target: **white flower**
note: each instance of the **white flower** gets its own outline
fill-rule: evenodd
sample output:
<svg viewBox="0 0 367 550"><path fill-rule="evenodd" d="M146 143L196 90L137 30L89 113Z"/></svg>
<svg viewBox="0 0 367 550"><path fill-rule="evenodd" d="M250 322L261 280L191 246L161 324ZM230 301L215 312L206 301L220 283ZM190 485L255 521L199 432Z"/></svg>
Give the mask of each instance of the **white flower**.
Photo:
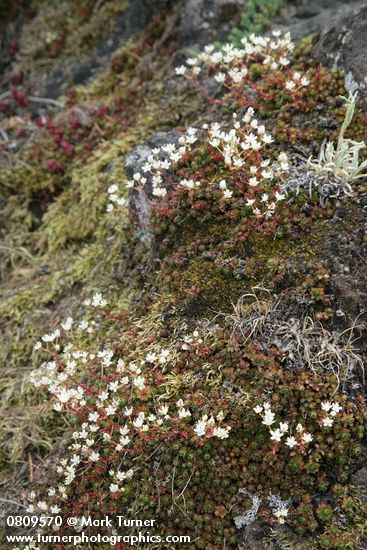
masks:
<svg viewBox="0 0 367 550"><path fill-rule="evenodd" d="M277 201L280 201L285 200L285 195L280 193L277 190L275 193L275 197Z"/></svg>
<svg viewBox="0 0 367 550"><path fill-rule="evenodd" d="M187 67L183 65L176 67L175 70L176 75L184 75L186 73L187 69Z"/></svg>
<svg viewBox="0 0 367 550"><path fill-rule="evenodd" d="M34 344L33 349L36 351L40 349L41 349L42 345L42 343L40 342L38 342Z"/></svg>
<svg viewBox="0 0 367 550"><path fill-rule="evenodd" d="M133 385L140 390L144 389L145 387L145 378L141 376L137 376L133 381Z"/></svg>
<svg viewBox="0 0 367 550"><path fill-rule="evenodd" d="M134 427L139 428L141 428L143 426L144 422L144 416L140 416L140 414L135 420L134 418L133 423Z"/></svg>
<svg viewBox="0 0 367 550"><path fill-rule="evenodd" d="M105 412L107 416L110 416L115 414L116 412L117 406L111 404L105 408Z"/></svg>
<svg viewBox="0 0 367 550"><path fill-rule="evenodd" d="M206 432L207 421L206 420L204 416L203 418L196 423L194 427L194 431L198 437L200 437L205 436Z"/></svg>
<svg viewBox="0 0 367 550"><path fill-rule="evenodd" d="M302 76L301 81L302 86L308 86L310 82L310 80L308 78L304 77L303 78Z"/></svg>
<svg viewBox="0 0 367 550"><path fill-rule="evenodd" d="M110 490L110 492L115 493L117 492L119 488L118 484L110 484L109 488Z"/></svg>
<svg viewBox="0 0 367 550"><path fill-rule="evenodd" d="M132 415L133 409L132 407L125 407L123 411L123 414L128 417Z"/></svg>
<svg viewBox="0 0 367 550"><path fill-rule="evenodd" d="M164 188L159 187L155 187L153 190L153 195L159 197L163 197L167 194L167 190Z"/></svg>
<svg viewBox="0 0 367 550"><path fill-rule="evenodd" d="M108 194L114 194L119 191L119 188L117 184L113 184L109 186L108 191L107 189Z"/></svg>
<svg viewBox="0 0 367 550"><path fill-rule="evenodd" d="M302 433L302 441L306 444L310 443L313 439L313 436L309 433L306 432Z"/></svg>
<svg viewBox="0 0 367 550"><path fill-rule="evenodd" d="M269 426L273 424L275 421L275 414L269 409L268 408L265 412L263 419L262 424Z"/></svg>
<svg viewBox="0 0 367 550"><path fill-rule="evenodd" d="M170 351L167 349L162 349L159 357L159 361L161 364L165 364L168 360L170 355Z"/></svg>
<svg viewBox="0 0 367 550"><path fill-rule="evenodd" d="M118 388L118 381L113 381L115 382L111 382L108 387L111 392L116 392Z"/></svg>
<svg viewBox="0 0 367 550"><path fill-rule="evenodd" d="M288 424L289 423L284 423L280 422L279 428L283 433L287 432L289 427Z"/></svg>
<svg viewBox="0 0 367 550"><path fill-rule="evenodd" d="M250 178L248 182L251 187L256 187L258 185L258 181L256 177L251 177L253 178Z"/></svg>
<svg viewBox="0 0 367 550"><path fill-rule="evenodd" d="M42 511L47 511L48 507L46 502L44 501L40 501L37 503L37 507Z"/></svg>
<svg viewBox="0 0 367 550"><path fill-rule="evenodd" d="M286 439L286 445L291 448L292 448L297 445L297 441L296 440L293 436L291 436Z"/></svg>
<svg viewBox="0 0 367 550"><path fill-rule="evenodd" d="M61 508L59 506L55 505L50 507L50 510L52 514L59 514L61 510Z"/></svg>
<svg viewBox="0 0 367 550"><path fill-rule="evenodd" d="M231 198L233 196L233 192L227 189L225 191L224 189L223 196L225 198Z"/></svg>
<svg viewBox="0 0 367 550"><path fill-rule="evenodd" d="M104 299L103 300L102 294L97 292L94 295L91 302L91 305L95 307L104 307L106 306L108 302Z"/></svg>
<svg viewBox="0 0 367 550"><path fill-rule="evenodd" d="M219 83L224 83L225 81L225 77L226 77L225 73L220 72L214 76L215 80Z"/></svg>
<svg viewBox="0 0 367 550"><path fill-rule="evenodd" d="M271 179L273 178L273 174L272 170L268 169L264 170L262 170L261 174L263 178L267 179Z"/></svg>
<svg viewBox="0 0 367 550"><path fill-rule="evenodd" d="M293 81L287 81L285 85L285 88L290 91L294 89L296 86L295 82Z"/></svg>
<svg viewBox="0 0 367 550"><path fill-rule="evenodd" d="M89 458L91 460L89 461L96 462L98 461L100 457L99 452L93 451L90 456Z"/></svg>
<svg viewBox="0 0 367 550"><path fill-rule="evenodd" d="M129 429L127 424L125 424L125 426L120 427L120 430L119 431L121 435L125 435L129 433Z"/></svg>
<svg viewBox="0 0 367 550"><path fill-rule="evenodd" d="M271 438L271 440L273 440L277 442L280 442L282 437L283 437L284 433L279 429L275 429L277 430L270 430Z"/></svg>
<svg viewBox="0 0 367 550"><path fill-rule="evenodd" d="M185 418L191 416L191 412L187 409L183 408L180 408L178 412L179 418Z"/></svg>
<svg viewBox="0 0 367 550"><path fill-rule="evenodd" d="M264 408L260 405L258 405L253 408L254 412L258 414L262 413L263 409Z"/></svg>
<svg viewBox="0 0 367 550"><path fill-rule="evenodd" d="M169 408L167 405L161 405L158 409L158 414L162 416L166 416L168 414Z"/></svg>
<svg viewBox="0 0 367 550"><path fill-rule="evenodd" d="M324 411L329 412L332 407L332 403L328 402L322 402L321 405L321 409Z"/></svg>
<svg viewBox="0 0 367 550"><path fill-rule="evenodd" d="M302 433L304 430L304 426L303 428L302 424L298 423L296 427L296 428L297 433Z"/></svg>
<svg viewBox="0 0 367 550"><path fill-rule="evenodd" d="M332 415L330 416L334 416L339 413L342 409L338 402L334 402L332 405L332 410L330 414Z"/></svg>
<svg viewBox="0 0 367 550"><path fill-rule="evenodd" d="M48 334L43 335L41 339L42 341L47 342L53 342L54 340L60 336L60 331L57 329L54 333Z"/></svg>
<svg viewBox="0 0 367 550"><path fill-rule="evenodd" d="M215 427L213 430L213 436L214 436L220 439L224 439L228 438L229 432L231 428L232 427L221 428L223 427Z"/></svg>
<svg viewBox="0 0 367 550"><path fill-rule="evenodd" d="M213 139L209 141L209 144L213 146L214 147L218 147L220 144L220 140L217 138L213 138Z"/></svg>
<svg viewBox="0 0 367 550"><path fill-rule="evenodd" d="M334 421L333 418L329 417L327 417L322 420L324 426L326 427L330 427L332 426Z"/></svg>

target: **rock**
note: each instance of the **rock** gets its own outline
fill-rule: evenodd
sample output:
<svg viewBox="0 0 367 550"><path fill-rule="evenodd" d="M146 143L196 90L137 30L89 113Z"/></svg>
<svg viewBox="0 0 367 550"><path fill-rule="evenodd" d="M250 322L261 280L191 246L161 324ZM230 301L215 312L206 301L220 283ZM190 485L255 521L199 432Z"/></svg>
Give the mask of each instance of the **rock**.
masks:
<svg viewBox="0 0 367 550"><path fill-rule="evenodd" d="M46 77L46 82L44 86L44 90L39 90L40 95L45 95L51 98L55 98L59 97L65 88L73 84L85 84L91 81L108 63L112 53L120 47L137 32L144 30L155 15L170 4L170 0L132 0L129 4L125 12L117 16L114 22L114 30L110 35L97 43L91 57L73 65L70 72L59 68Z"/></svg>
<svg viewBox="0 0 367 550"><path fill-rule="evenodd" d="M352 482L358 485L363 485L367 486L367 466L365 466L358 470L352 477Z"/></svg>
<svg viewBox="0 0 367 550"><path fill-rule="evenodd" d="M46 78L45 91L41 90L40 95L56 98L62 93L65 87L74 84L85 84L91 81L101 69L106 66L111 55L115 51L137 32L145 29L150 21L159 13L170 9L177 4L181 14L177 35L179 47L191 50L214 40L225 40L229 34L234 25L238 24L243 10L246 4L245 0L181 0L176 3L172 0L134 0L129 2L129 5L125 12L117 17L114 24L114 30L108 38L97 43L91 57L75 64L71 69L71 74L66 74L66 72L58 68Z"/></svg>
<svg viewBox="0 0 367 550"><path fill-rule="evenodd" d="M367 59L365 46L367 39L367 6L365 1L361 4L359 1L356 8L354 3L348 8L337 12L330 20L320 35L315 46L314 51L315 57L322 63L328 66L337 67L341 69L345 72L345 84L348 91L353 92L360 90L365 103L367 100Z"/></svg>
<svg viewBox="0 0 367 550"><path fill-rule="evenodd" d="M247 526L243 531L243 539L249 546L253 550L268 550L269 546L263 539L268 533L268 529L264 523L257 519L256 521Z"/></svg>
<svg viewBox="0 0 367 550"><path fill-rule="evenodd" d="M278 28L284 32L290 31L293 39L296 40L312 34L319 34L330 22L337 12L346 14L351 8L365 4L360 0L302 0L302 2L287 7L286 15L275 19L273 23L273 27Z"/></svg>
<svg viewBox="0 0 367 550"><path fill-rule="evenodd" d="M209 43L215 40L226 40L232 28L238 24L246 5L246 0L182 0L182 14L178 30L178 35L181 43L186 46L201 45Z"/></svg>
<svg viewBox="0 0 367 550"><path fill-rule="evenodd" d="M153 197L152 192L152 183L148 180L143 189L132 189L129 193L129 203L132 213L132 219L136 229L136 233L139 239L145 244L149 244L153 237L149 229L151 213L151 207L150 202ZM127 155L124 165L126 173L129 179L132 179L135 173L140 173L144 175L143 166L151 154L153 149L161 147L166 144L171 143L177 144L180 134L174 130L169 132L158 132L153 134L142 144L137 146Z"/></svg>

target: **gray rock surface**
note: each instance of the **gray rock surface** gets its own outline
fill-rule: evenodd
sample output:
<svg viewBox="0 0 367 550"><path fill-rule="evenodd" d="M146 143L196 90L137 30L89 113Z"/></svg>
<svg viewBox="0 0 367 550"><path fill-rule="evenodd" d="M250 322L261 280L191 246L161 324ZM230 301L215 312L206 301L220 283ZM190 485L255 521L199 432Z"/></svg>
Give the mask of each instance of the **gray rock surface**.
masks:
<svg viewBox="0 0 367 550"><path fill-rule="evenodd" d="M296 40L311 34L318 34L324 30L330 23L338 12L342 17L350 12L351 9L356 8L366 4L366 0L302 0L287 7L286 13L274 20L273 26L284 31L290 31L293 38Z"/></svg>
<svg viewBox="0 0 367 550"><path fill-rule="evenodd" d="M182 8L182 14L178 31L179 38L184 45L193 44L201 45L220 40L225 40L228 36L232 28L239 23L242 14L246 6L246 0L181 0Z"/></svg>
<svg viewBox="0 0 367 550"><path fill-rule="evenodd" d="M145 29L148 24L164 5L169 3L168 0L134 0L129 3L127 10L122 14L117 17L114 23L114 31L108 38L102 40L96 44L93 54L90 58L74 65L71 75L65 73L62 68L58 68L46 78L45 90L39 95L44 95L51 98L56 98L60 96L66 84L84 84L93 79L98 72L105 67L112 53L137 32Z"/></svg>
<svg viewBox="0 0 367 550"><path fill-rule="evenodd" d="M367 466L364 466L353 475L352 478L353 483L360 485L364 485L367 486Z"/></svg>
<svg viewBox="0 0 367 550"><path fill-rule="evenodd" d="M361 5L337 12L330 20L321 33L314 50L316 58L325 65L341 68L346 73L345 80L346 87L350 92L359 91L366 102L367 99L367 3L363 1Z"/></svg>
<svg viewBox="0 0 367 550"><path fill-rule="evenodd" d="M268 530L264 524L264 523L257 519L256 521L246 527L243 531L243 536L244 542L248 544L251 550L269 550L269 545L263 540Z"/></svg>
<svg viewBox="0 0 367 550"><path fill-rule="evenodd" d="M367 36L367 0L302 0L288 7L286 14L274 20L272 28L278 28L284 32L289 31L294 40L310 35L315 35L314 57L321 63L327 66L339 68L345 72L345 84L348 91L353 92L359 90L364 101L364 105L367 106L367 52L366 48Z"/></svg>

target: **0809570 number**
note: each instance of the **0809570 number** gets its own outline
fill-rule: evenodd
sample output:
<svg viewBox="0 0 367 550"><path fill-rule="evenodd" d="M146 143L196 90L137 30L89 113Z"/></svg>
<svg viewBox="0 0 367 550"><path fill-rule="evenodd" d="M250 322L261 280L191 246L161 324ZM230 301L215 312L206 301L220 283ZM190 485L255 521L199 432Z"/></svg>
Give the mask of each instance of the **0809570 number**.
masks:
<svg viewBox="0 0 367 550"><path fill-rule="evenodd" d="M8 527L34 527L38 526L42 527L49 526L55 526L60 527L62 524L62 516L44 516L26 515L22 516L18 515L17 516L9 515L6 519L6 523Z"/></svg>

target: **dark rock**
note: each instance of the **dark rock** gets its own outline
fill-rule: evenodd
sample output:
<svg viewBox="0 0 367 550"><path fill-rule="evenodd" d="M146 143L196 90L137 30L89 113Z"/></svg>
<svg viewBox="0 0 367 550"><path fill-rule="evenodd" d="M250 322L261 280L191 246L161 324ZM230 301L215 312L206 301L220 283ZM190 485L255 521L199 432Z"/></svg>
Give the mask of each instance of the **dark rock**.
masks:
<svg viewBox="0 0 367 550"><path fill-rule="evenodd" d="M93 53L90 58L77 63L72 67L71 74L67 74L63 70L59 68L49 75L46 80L45 90L39 90L40 95L45 95L51 98L56 98L60 96L64 89L74 84L85 84L91 81L100 70L108 65L112 53L120 47L137 32L144 30L153 17L163 9L169 7L172 2L169 0L134 0L129 2L128 7L125 12L115 18L114 29L110 36L98 42L95 47Z"/></svg>
<svg viewBox="0 0 367 550"><path fill-rule="evenodd" d="M348 91L353 92L360 89L365 100L367 99L367 57L366 53L367 31L367 3L363 1L362 5L337 12L335 16L331 18L324 30L322 31L314 49L315 56L321 62L326 65L340 68L346 73L345 80L345 84Z"/></svg>
<svg viewBox="0 0 367 550"><path fill-rule="evenodd" d="M273 22L273 26L283 31L290 31L293 39L296 40L311 34L318 34L329 25L329 24L337 12L344 14L354 7L359 7L365 4L365 1L357 0L303 0L294 5L290 5L287 9L286 15L278 18Z"/></svg>
<svg viewBox="0 0 367 550"><path fill-rule="evenodd" d="M263 539L268 533L268 527L264 523L259 520L257 520L244 528L243 533L243 538L244 542L248 544L251 550L268 550L269 546Z"/></svg>
<svg viewBox="0 0 367 550"><path fill-rule="evenodd" d="M211 42L214 40L226 40L232 28L238 24L246 5L246 0L182 0L182 15L178 30L178 35L181 43L186 46L203 45Z"/></svg>
<svg viewBox="0 0 367 550"><path fill-rule="evenodd" d="M364 466L364 467L357 471L352 477L352 482L359 485L363 485L367 486L367 466Z"/></svg>

